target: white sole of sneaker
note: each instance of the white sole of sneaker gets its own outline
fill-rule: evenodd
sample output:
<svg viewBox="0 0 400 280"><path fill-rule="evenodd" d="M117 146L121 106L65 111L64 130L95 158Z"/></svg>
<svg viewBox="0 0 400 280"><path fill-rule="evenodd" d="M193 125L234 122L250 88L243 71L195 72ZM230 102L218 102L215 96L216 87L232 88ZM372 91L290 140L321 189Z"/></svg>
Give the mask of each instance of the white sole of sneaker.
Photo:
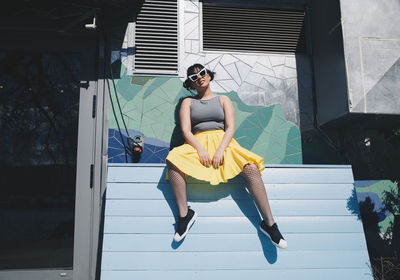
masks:
<svg viewBox="0 0 400 280"><path fill-rule="evenodd" d="M189 222L186 230L182 235L180 235L177 233L175 233L174 237L174 241L176 242L180 242L187 234L188 231L194 222L195 222L197 218L197 214L196 211L192 218Z"/></svg>
<svg viewBox="0 0 400 280"><path fill-rule="evenodd" d="M274 242L269 234L260 226L259 229L260 227L261 232L262 232L269 237L272 243L277 247L281 249L286 249L287 247L287 243L286 241L281 239L280 243L278 244Z"/></svg>

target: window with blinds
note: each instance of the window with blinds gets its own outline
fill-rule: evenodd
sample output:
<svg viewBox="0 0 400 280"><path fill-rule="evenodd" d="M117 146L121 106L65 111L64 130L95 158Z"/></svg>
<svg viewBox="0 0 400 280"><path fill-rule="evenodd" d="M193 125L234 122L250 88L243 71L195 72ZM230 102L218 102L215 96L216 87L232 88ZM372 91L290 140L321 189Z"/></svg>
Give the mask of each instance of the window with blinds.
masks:
<svg viewBox="0 0 400 280"><path fill-rule="evenodd" d="M134 41L135 45L134 68L134 73L155 74L178 74L178 19L177 0L145 0L141 9L138 14L135 26L135 32Z"/></svg>
<svg viewBox="0 0 400 280"><path fill-rule="evenodd" d="M304 33L304 12L251 8L246 8L219 6L203 3L203 50L228 51L241 51L262 52L285 53L306 53L306 48Z"/></svg>

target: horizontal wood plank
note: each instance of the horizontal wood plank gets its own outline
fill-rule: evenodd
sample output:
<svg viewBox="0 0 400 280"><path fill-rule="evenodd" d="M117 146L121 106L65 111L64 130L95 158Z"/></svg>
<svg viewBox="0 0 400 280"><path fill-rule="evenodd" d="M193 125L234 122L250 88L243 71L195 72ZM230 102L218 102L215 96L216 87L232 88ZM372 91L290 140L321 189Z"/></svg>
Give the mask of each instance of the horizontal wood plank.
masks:
<svg viewBox="0 0 400 280"><path fill-rule="evenodd" d="M227 252L250 251L258 251L265 250L274 251L276 250L270 239L260 232L257 234L196 234L191 232L177 250L180 252ZM366 250L366 246L363 233L324 233L315 233L293 234L289 233L284 236L290 246L290 251L301 251L308 250L323 251L340 250L347 251ZM174 250L173 238L173 234L104 234L103 248L104 252L116 251L133 252L149 252L153 251L158 252L168 252Z"/></svg>
<svg viewBox="0 0 400 280"><path fill-rule="evenodd" d="M265 185L269 199L292 199L296 200L301 199L346 199L350 197L354 188L354 184L323 184L267 184ZM169 183L109 183L107 187L107 199L173 199L174 195L171 187ZM242 184L224 184L217 186L212 186L204 184L188 184L187 189L188 200L197 199L211 200L226 199L252 199L245 187L244 181Z"/></svg>
<svg viewBox="0 0 400 280"><path fill-rule="evenodd" d="M269 200L273 215L282 216L303 216L314 215L325 216L352 215L351 211L347 209L347 200ZM107 200L105 214L107 216L161 216L159 217L171 216L177 213L177 208L175 200ZM254 217L258 217L259 213L253 201L247 200L221 200L217 201L198 201L189 203L193 209L201 216L222 217L220 216L235 217L241 216Z"/></svg>
<svg viewBox="0 0 400 280"><path fill-rule="evenodd" d="M279 227L280 231L284 233L363 233L361 222L356 216L291 216L287 217L277 216L273 216ZM154 233L173 234L175 231L175 217L143 217L121 216L105 216L104 233L122 233L120 234L132 233L149 234ZM196 226L193 226L190 232L196 234L203 233L205 234L212 233L223 234L221 233L238 234L256 233L258 230L258 224L254 224L246 217L207 217L199 216L196 222Z"/></svg>
<svg viewBox="0 0 400 280"><path fill-rule="evenodd" d="M298 269L339 268L366 268L369 260L368 255L366 251L347 251L344 255L343 251L278 251L280 253L272 252L182 252L103 252L102 264L103 270L187 270L252 269L266 269L270 268L281 269Z"/></svg>
<svg viewBox="0 0 400 280"><path fill-rule="evenodd" d="M266 270L240 270L236 269L230 270L202 270L176 271L172 270L166 271L161 271L153 270L147 271L143 270L131 271L111 271L103 270L101 276L102 280L130 280L135 279L158 280L162 279L185 280L218 280L227 279L231 280L256 279L284 279L288 280L292 279L301 280L319 279L330 280L344 279L359 280L371 280L372 278L370 269L366 267L365 268L349 269L304 269L276 269L272 266Z"/></svg>
<svg viewBox="0 0 400 280"><path fill-rule="evenodd" d="M274 183L336 183L344 184L349 183L354 183L354 180L351 168L346 167L342 168L326 169L328 168L306 168L308 167L300 168L286 168L266 168L262 173L263 182L267 184ZM130 166L124 167L122 166L108 167L108 182L144 182L151 183L166 182L165 177L165 167L161 166L140 167ZM191 181L196 183L196 180Z"/></svg>

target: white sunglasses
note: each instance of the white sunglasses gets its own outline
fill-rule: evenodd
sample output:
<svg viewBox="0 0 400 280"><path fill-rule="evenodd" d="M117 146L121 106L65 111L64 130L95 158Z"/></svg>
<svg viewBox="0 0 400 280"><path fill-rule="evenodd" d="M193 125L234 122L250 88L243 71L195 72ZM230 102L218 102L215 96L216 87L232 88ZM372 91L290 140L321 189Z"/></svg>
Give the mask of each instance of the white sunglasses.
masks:
<svg viewBox="0 0 400 280"><path fill-rule="evenodd" d="M203 69L198 72L198 73L190 75L187 77L193 82L194 82L200 78L198 77L204 77L207 73L207 72L206 68L203 68Z"/></svg>

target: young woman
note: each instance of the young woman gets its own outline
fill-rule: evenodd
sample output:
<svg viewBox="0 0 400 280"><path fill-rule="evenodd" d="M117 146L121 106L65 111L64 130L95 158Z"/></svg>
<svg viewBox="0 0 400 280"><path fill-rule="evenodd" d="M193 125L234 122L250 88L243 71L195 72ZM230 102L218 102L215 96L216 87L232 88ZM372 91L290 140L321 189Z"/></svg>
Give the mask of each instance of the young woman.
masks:
<svg viewBox="0 0 400 280"><path fill-rule="evenodd" d="M214 186L239 174L244 177L247 187L254 199L263 219L260 225L261 231L271 238L272 242L279 248L287 248L287 242L282 236L272 216L265 188L260 173L264 168L263 163L264 159L242 147L233 138L235 131L235 115L233 105L228 97L215 95L210 88L210 83L213 79L215 73L207 69L202 64L194 64L187 69L187 78L183 86L189 90L198 92L195 96L183 100L180 111L181 127L186 143L171 150L166 159L168 170L168 176L175 195L179 213L178 224L174 239L177 243L182 240L197 217L197 213L187 206L186 181L186 174L197 179L207 181Z"/></svg>

